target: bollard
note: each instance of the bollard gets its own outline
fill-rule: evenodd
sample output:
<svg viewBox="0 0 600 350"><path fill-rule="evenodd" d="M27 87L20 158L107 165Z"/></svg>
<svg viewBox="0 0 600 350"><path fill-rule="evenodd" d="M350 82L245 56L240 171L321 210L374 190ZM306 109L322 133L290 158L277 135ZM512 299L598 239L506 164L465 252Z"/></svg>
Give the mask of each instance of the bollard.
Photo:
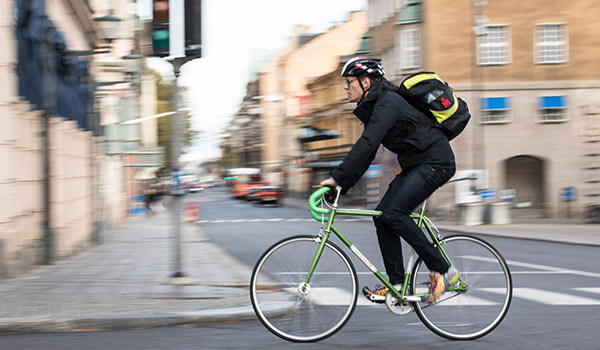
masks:
<svg viewBox="0 0 600 350"><path fill-rule="evenodd" d="M510 208L511 203L505 202L498 202L490 204L490 224L496 225L509 224L511 223L510 212L509 208Z"/></svg>

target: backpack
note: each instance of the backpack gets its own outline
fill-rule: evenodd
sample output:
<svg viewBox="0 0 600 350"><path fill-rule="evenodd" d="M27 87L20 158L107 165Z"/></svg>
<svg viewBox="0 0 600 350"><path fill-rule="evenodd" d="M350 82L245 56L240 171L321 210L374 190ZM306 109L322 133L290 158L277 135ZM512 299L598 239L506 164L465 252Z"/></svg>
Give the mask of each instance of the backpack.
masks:
<svg viewBox="0 0 600 350"><path fill-rule="evenodd" d="M420 72L409 76L399 85L399 94L414 107L428 116L433 123L428 125L441 128L448 140L452 140L463 131L471 117L466 103L461 99L456 97L451 87L446 83L436 74L432 72Z"/></svg>

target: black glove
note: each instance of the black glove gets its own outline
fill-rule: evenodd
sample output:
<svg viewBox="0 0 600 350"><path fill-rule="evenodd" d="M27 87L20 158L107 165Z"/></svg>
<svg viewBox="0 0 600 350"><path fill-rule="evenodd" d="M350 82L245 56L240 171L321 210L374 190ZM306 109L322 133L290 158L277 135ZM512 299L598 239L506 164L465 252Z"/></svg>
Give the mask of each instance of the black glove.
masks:
<svg viewBox="0 0 600 350"><path fill-rule="evenodd" d="M334 203L337 195L337 191L334 189L330 189L329 191L324 194L324 198L327 202L331 204Z"/></svg>

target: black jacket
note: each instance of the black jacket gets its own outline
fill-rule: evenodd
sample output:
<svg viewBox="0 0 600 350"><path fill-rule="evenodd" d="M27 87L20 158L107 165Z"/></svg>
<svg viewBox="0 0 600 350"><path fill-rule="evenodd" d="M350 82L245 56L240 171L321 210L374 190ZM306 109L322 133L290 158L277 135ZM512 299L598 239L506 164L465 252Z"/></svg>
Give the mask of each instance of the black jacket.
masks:
<svg viewBox="0 0 600 350"><path fill-rule="evenodd" d="M364 123L364 131L340 166L331 173L331 177L346 191L356 184L374 159L380 144L397 155L398 161L404 172L422 164L429 164L436 167L455 168L455 162L454 155L447 139L441 129L433 127L431 121L423 114L412 106L397 93L398 88L383 77L373 85L366 96L357 106L353 113Z"/></svg>

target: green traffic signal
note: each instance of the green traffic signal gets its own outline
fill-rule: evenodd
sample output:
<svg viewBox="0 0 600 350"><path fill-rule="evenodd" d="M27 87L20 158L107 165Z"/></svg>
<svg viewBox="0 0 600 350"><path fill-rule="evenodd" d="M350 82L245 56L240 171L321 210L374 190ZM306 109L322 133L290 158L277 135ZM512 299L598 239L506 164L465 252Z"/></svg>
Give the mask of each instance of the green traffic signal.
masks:
<svg viewBox="0 0 600 350"><path fill-rule="evenodd" d="M168 50L169 48L169 31L167 30L159 30L152 32L152 43L154 50Z"/></svg>

